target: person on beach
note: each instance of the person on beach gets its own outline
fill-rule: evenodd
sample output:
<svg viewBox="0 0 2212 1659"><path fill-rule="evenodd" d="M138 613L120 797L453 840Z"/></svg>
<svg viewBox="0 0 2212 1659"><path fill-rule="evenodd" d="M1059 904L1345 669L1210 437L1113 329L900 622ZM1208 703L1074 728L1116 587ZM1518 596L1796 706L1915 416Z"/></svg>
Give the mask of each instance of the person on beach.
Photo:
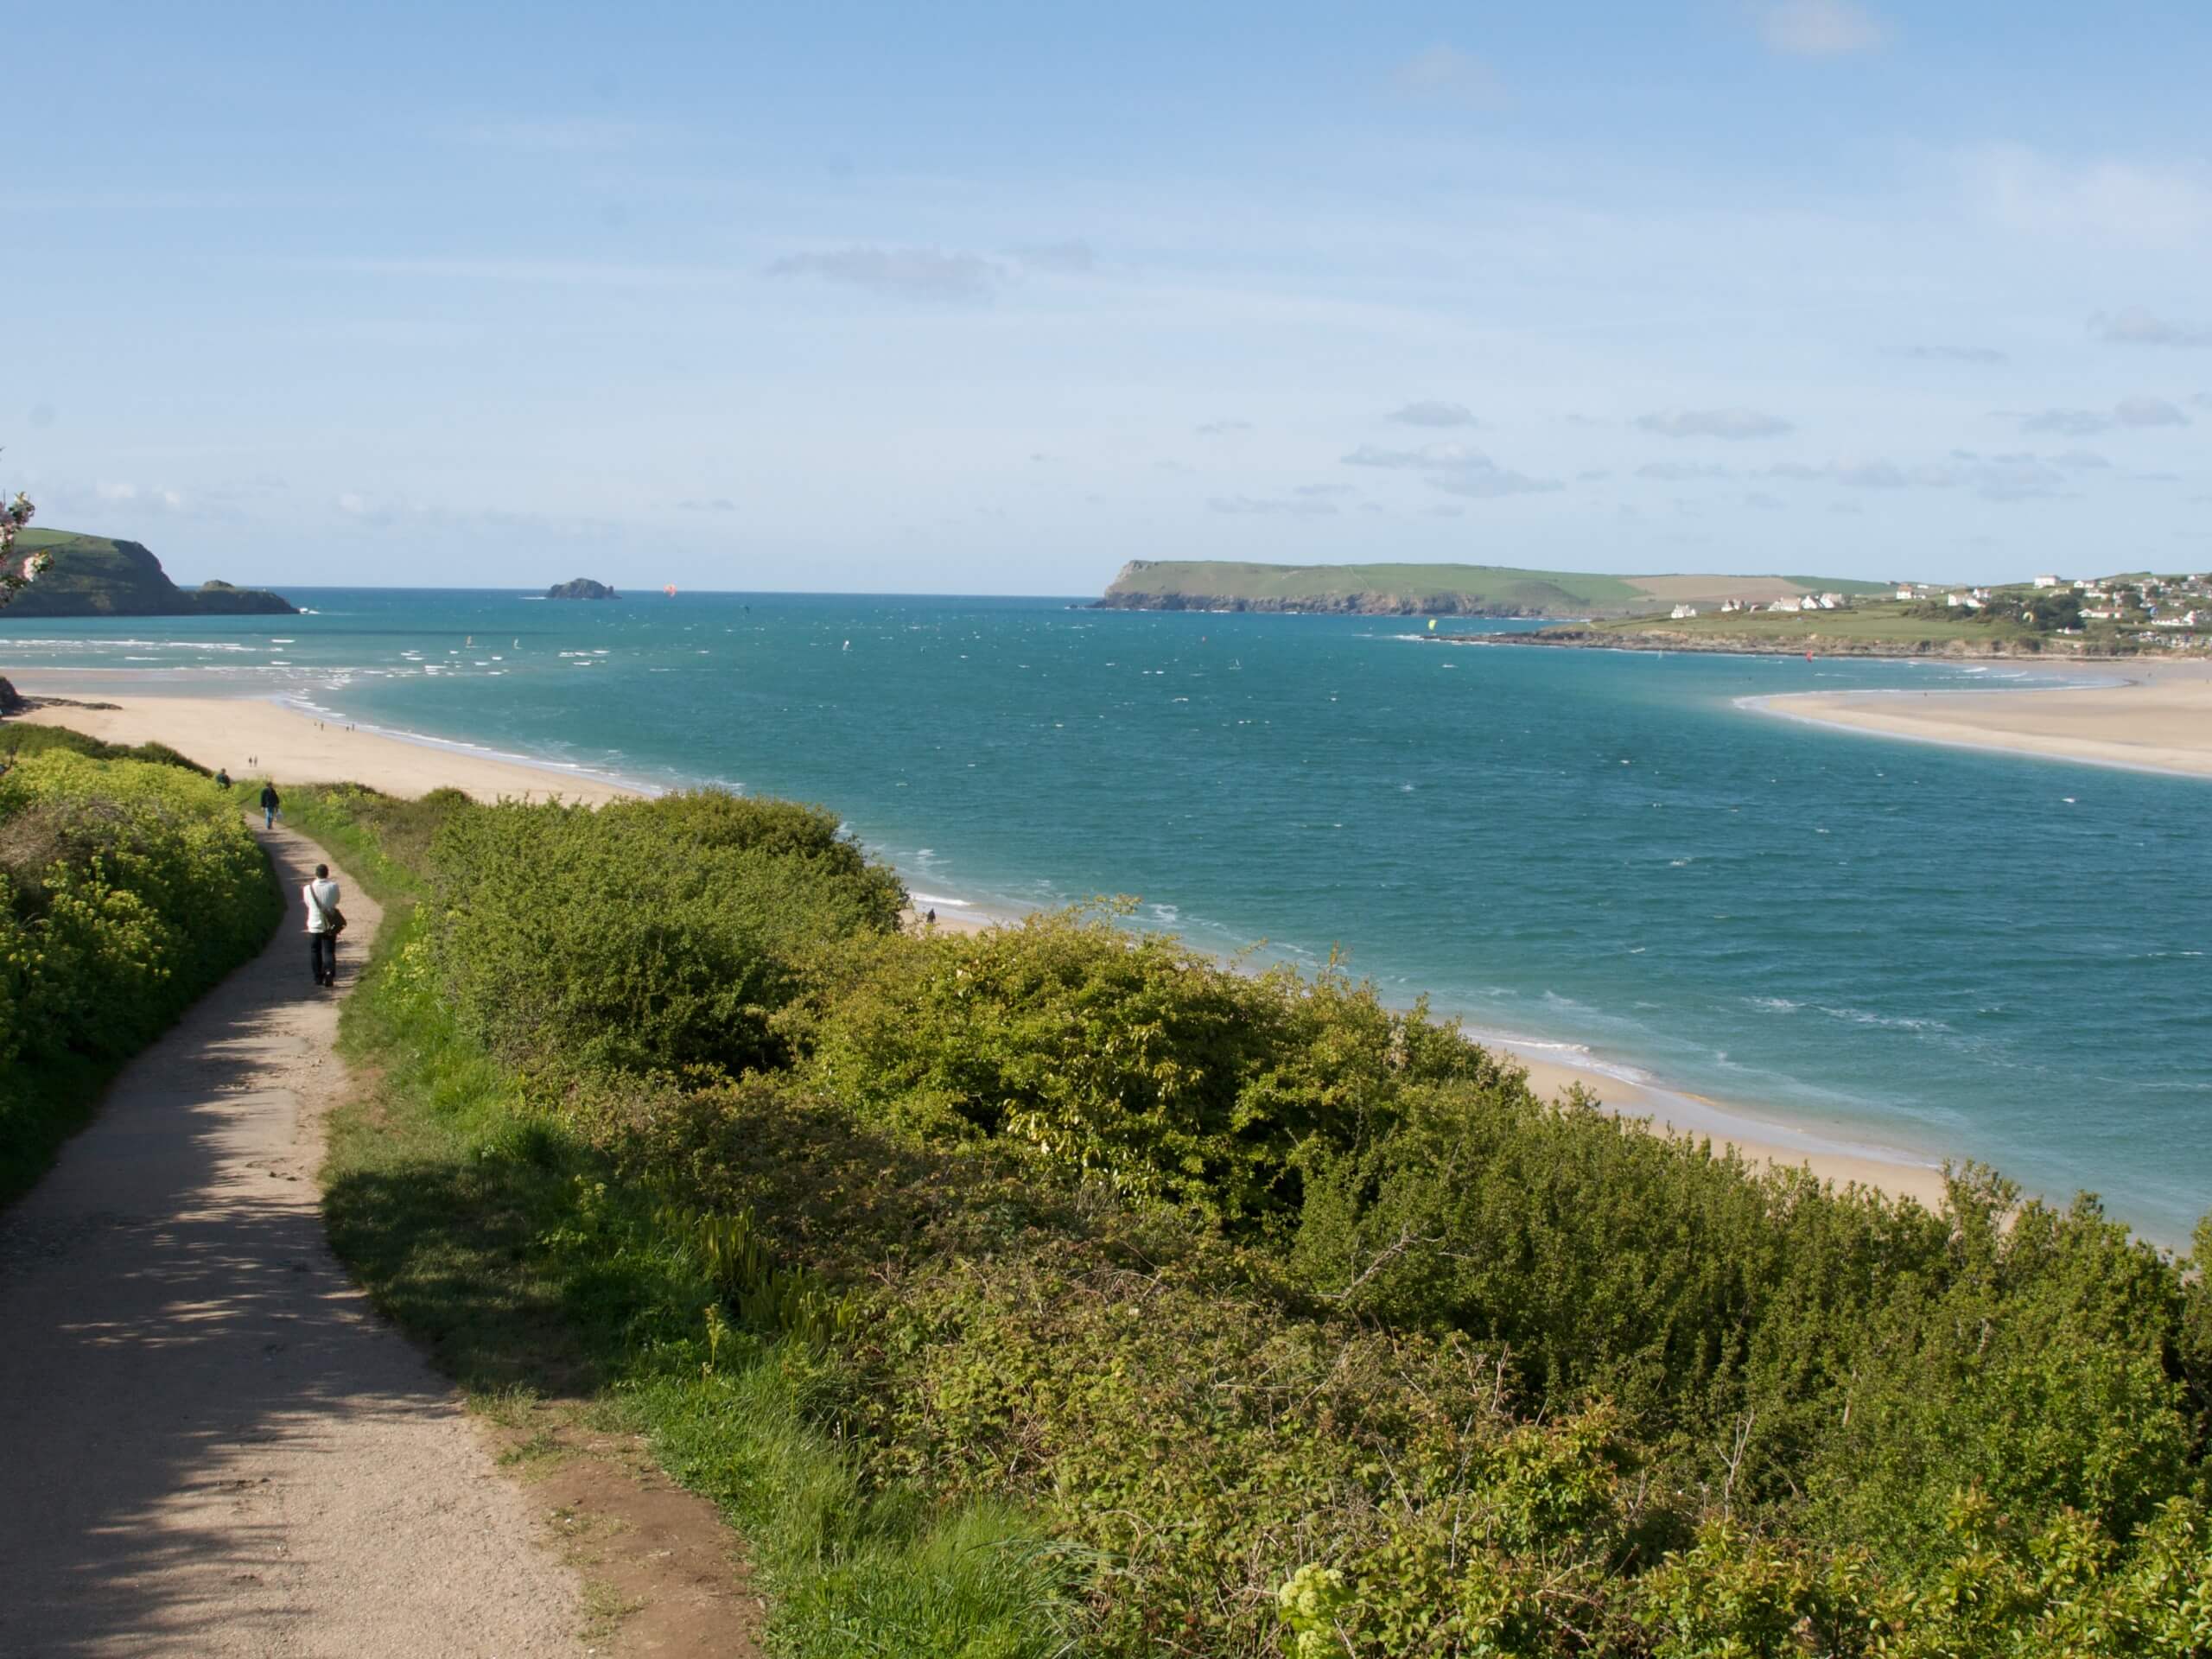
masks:
<svg viewBox="0 0 2212 1659"><path fill-rule="evenodd" d="M232 780L226 768L219 768L213 779L219 788L227 791L232 787Z"/></svg>
<svg viewBox="0 0 2212 1659"><path fill-rule="evenodd" d="M335 987L336 946L345 922L340 904L340 886L330 878L327 864L317 863L313 879L303 886L302 895L310 943L311 968L316 985L321 987Z"/></svg>
<svg viewBox="0 0 2212 1659"><path fill-rule="evenodd" d="M272 782L265 782L259 798L259 803L264 811L264 821L265 828L273 830L274 819L281 806L281 798Z"/></svg>

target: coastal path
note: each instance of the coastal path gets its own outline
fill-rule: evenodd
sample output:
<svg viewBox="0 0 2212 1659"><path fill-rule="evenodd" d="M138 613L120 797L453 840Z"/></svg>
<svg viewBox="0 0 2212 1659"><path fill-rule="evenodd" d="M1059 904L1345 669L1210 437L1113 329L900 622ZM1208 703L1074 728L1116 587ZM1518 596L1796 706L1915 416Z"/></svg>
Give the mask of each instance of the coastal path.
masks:
<svg viewBox="0 0 2212 1659"><path fill-rule="evenodd" d="M547 1540L532 1497L505 1476L457 1394L370 1306L328 1249L317 1204L322 1115L346 1085L332 1049L338 1000L311 987L297 892L320 851L281 829L264 838L289 901L278 937L119 1074L94 1122L68 1145L47 1179L0 1219L0 1656L59 1659L95 1656L306 1656L320 1658L582 1656L583 1586ZM341 874L347 919L340 995L358 969L380 917L377 906Z"/></svg>

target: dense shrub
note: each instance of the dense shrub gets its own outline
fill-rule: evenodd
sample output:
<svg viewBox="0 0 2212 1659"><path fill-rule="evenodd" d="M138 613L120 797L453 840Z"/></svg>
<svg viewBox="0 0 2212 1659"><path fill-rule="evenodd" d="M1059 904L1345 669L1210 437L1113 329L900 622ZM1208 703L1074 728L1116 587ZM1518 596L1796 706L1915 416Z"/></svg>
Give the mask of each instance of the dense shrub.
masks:
<svg viewBox="0 0 2212 1659"><path fill-rule="evenodd" d="M1129 935L1094 917L1060 913L977 935L887 939L840 982L813 1033L810 1076L821 1087L907 1134L933 1139L971 1135L1008 1138L1067 1176L1097 1178L1131 1198L1167 1198L1236 1222L1297 1208L1300 1147L1363 1146L1392 1122L1398 1092L1413 1084L1498 1074L1495 1062L1419 1010L1402 1016L1384 1007L1370 989L1331 972L1310 982L1285 968L1253 978L1231 972L1169 938Z"/></svg>
<svg viewBox="0 0 2212 1659"><path fill-rule="evenodd" d="M816 1428L850 1451L842 1491L1018 1503L1068 1546L1093 1648L1127 1654L2182 1655L2212 1652L2212 1534L2205 1516L2212 1310L2202 1274L2131 1239L2088 1201L2053 1211L1974 1168L1956 1174L1943 1215L1649 1135L1580 1102L1539 1102L1518 1071L1336 975L1249 976L1091 916L1048 917L974 938L910 938L892 927L899 895L819 814L710 797L601 810L453 805L428 840L429 942L405 962L464 1039L506 1060L518 1125L556 1123L633 1217L619 1245L589 1220L558 1230L561 1249L608 1264L652 1248L710 1286L704 1373L724 1341L788 1338ZM650 1295L619 1319L641 1344L702 1326L700 1308ZM711 1454L684 1465L713 1487Z"/></svg>
<svg viewBox="0 0 2212 1659"><path fill-rule="evenodd" d="M280 906L261 853L223 793L192 771L164 764L90 759L66 743L37 745L0 778L0 1197L35 1179L60 1136L87 1107L100 1071L153 1039L196 996L259 947L275 925Z"/></svg>
<svg viewBox="0 0 2212 1659"><path fill-rule="evenodd" d="M207 778L213 775L209 770L167 745L155 741L134 746L114 745L67 728L32 724L10 723L0 727L0 765L33 754L60 751L100 760L130 760L175 766Z"/></svg>
<svg viewBox="0 0 2212 1659"><path fill-rule="evenodd" d="M829 815L810 809L711 793L588 808L503 804L452 815L435 835L430 862L435 884L433 939L442 979L466 1028L499 1056L526 1065L554 1059L635 1070L706 1065L734 1070L779 1063L786 1052L777 1016L825 971L830 951L853 933L880 933L895 927L905 894L892 874L864 860Z"/></svg>

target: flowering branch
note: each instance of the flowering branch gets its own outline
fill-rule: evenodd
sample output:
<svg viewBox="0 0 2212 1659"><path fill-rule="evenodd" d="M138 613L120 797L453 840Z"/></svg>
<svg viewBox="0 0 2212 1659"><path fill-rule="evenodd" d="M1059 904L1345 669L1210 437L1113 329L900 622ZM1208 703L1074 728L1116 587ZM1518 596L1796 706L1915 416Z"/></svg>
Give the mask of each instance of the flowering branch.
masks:
<svg viewBox="0 0 2212 1659"><path fill-rule="evenodd" d="M29 554L17 567L14 556L14 545L18 531L31 520L35 509L27 495L18 491L13 500L0 507L0 607L6 605L47 567L51 556L43 551Z"/></svg>

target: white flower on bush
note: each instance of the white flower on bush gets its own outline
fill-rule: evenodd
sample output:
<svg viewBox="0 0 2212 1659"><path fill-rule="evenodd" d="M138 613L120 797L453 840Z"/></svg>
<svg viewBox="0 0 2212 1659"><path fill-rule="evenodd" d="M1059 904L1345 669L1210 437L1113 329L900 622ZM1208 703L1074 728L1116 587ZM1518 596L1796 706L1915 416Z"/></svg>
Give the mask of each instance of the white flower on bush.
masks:
<svg viewBox="0 0 2212 1659"><path fill-rule="evenodd" d="M19 569L9 568L17 532L33 518L35 508L26 494L18 491L13 500L0 509L0 606L48 568L51 556L43 550L29 555Z"/></svg>

